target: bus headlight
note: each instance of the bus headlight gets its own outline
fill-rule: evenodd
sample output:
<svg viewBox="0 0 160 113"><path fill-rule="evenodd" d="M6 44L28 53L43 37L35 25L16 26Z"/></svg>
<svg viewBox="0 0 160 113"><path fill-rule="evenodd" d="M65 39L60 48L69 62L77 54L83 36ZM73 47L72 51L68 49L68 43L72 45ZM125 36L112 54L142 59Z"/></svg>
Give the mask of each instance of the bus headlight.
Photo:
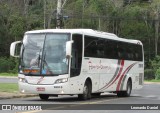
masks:
<svg viewBox="0 0 160 113"><path fill-rule="evenodd" d="M19 82L28 83L28 81L24 78L19 78Z"/></svg>
<svg viewBox="0 0 160 113"><path fill-rule="evenodd" d="M59 79L55 81L55 84L62 83L64 83L68 81L68 78L61 78L63 79Z"/></svg>

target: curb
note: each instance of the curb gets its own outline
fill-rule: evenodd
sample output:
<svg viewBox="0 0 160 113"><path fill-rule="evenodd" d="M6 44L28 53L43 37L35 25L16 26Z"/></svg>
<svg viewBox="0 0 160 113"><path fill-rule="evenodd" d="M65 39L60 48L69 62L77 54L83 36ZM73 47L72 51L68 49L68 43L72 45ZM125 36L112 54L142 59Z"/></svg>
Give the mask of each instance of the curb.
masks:
<svg viewBox="0 0 160 113"><path fill-rule="evenodd" d="M0 100L4 99L8 99L19 98L23 98L32 97L39 96L35 94L20 94L12 93L8 93L0 92L1 96L0 94ZM4 97L4 95L5 95L5 96Z"/></svg>

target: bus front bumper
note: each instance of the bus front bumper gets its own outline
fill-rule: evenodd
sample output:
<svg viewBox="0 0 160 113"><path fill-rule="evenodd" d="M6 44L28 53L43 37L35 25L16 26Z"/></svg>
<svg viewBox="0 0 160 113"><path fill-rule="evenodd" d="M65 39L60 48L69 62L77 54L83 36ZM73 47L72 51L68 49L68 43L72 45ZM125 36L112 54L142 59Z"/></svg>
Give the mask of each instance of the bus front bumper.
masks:
<svg viewBox="0 0 160 113"><path fill-rule="evenodd" d="M41 85L34 84L30 84L21 82L17 83L19 84L19 90L21 93L32 94L50 94L61 95L70 94L70 90L67 81L66 83L62 83L50 85L46 85L40 84Z"/></svg>

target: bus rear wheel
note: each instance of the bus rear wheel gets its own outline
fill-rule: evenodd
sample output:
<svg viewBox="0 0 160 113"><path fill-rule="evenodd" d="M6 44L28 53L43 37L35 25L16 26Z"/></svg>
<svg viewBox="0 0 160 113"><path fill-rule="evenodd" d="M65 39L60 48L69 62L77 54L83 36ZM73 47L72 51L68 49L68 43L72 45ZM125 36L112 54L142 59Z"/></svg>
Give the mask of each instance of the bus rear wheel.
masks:
<svg viewBox="0 0 160 113"><path fill-rule="evenodd" d="M39 94L40 99L43 100L48 100L49 96L48 94Z"/></svg>
<svg viewBox="0 0 160 113"><path fill-rule="evenodd" d="M118 91L117 94L118 97L129 97L131 93L132 89L132 84L131 80L128 80L127 84L126 91Z"/></svg>
<svg viewBox="0 0 160 113"><path fill-rule="evenodd" d="M80 100L86 100L91 98L91 89L92 91L91 83L87 81L86 80L83 90L83 94L79 94L78 97Z"/></svg>

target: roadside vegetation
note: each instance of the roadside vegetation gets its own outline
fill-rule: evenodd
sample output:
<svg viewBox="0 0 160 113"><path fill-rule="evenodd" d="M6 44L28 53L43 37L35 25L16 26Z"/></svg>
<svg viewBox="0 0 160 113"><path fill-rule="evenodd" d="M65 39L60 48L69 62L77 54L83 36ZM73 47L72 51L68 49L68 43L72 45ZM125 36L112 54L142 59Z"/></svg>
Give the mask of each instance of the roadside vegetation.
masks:
<svg viewBox="0 0 160 113"><path fill-rule="evenodd" d="M157 80L153 79L151 80L144 80L144 82L153 82L158 83L156 82L160 83L160 80Z"/></svg>
<svg viewBox="0 0 160 113"><path fill-rule="evenodd" d="M0 76L11 77L17 77L18 75L18 73L0 73Z"/></svg>
<svg viewBox="0 0 160 113"><path fill-rule="evenodd" d="M17 93L18 91L18 84L14 83L0 83L0 92L4 92L13 93Z"/></svg>
<svg viewBox="0 0 160 113"><path fill-rule="evenodd" d="M17 76L18 74L17 75L18 69L18 59L17 59L10 57L9 58L5 57L0 57L0 76Z"/></svg>
<svg viewBox="0 0 160 113"><path fill-rule="evenodd" d="M67 1L63 8L63 18L62 16L63 24L63 28L82 28L93 29L113 33L123 38L134 39L141 40L144 46L145 70L145 80L160 80L160 39L159 41L160 33L159 34L160 26L160 0L150 0L153 2L142 2L148 0L67 0ZM56 28L56 12L57 0L0 0L0 75L7 76L17 76L18 64L18 59L10 57L9 52L10 45L12 41L22 40L24 32L31 30L44 29ZM130 1L128 5L128 1Z"/></svg>
<svg viewBox="0 0 160 113"><path fill-rule="evenodd" d="M149 80L153 81L157 82L155 81L160 81L160 56L156 56L154 59L149 61L148 66L146 66L146 68L144 72L144 79L148 81L151 81Z"/></svg>

